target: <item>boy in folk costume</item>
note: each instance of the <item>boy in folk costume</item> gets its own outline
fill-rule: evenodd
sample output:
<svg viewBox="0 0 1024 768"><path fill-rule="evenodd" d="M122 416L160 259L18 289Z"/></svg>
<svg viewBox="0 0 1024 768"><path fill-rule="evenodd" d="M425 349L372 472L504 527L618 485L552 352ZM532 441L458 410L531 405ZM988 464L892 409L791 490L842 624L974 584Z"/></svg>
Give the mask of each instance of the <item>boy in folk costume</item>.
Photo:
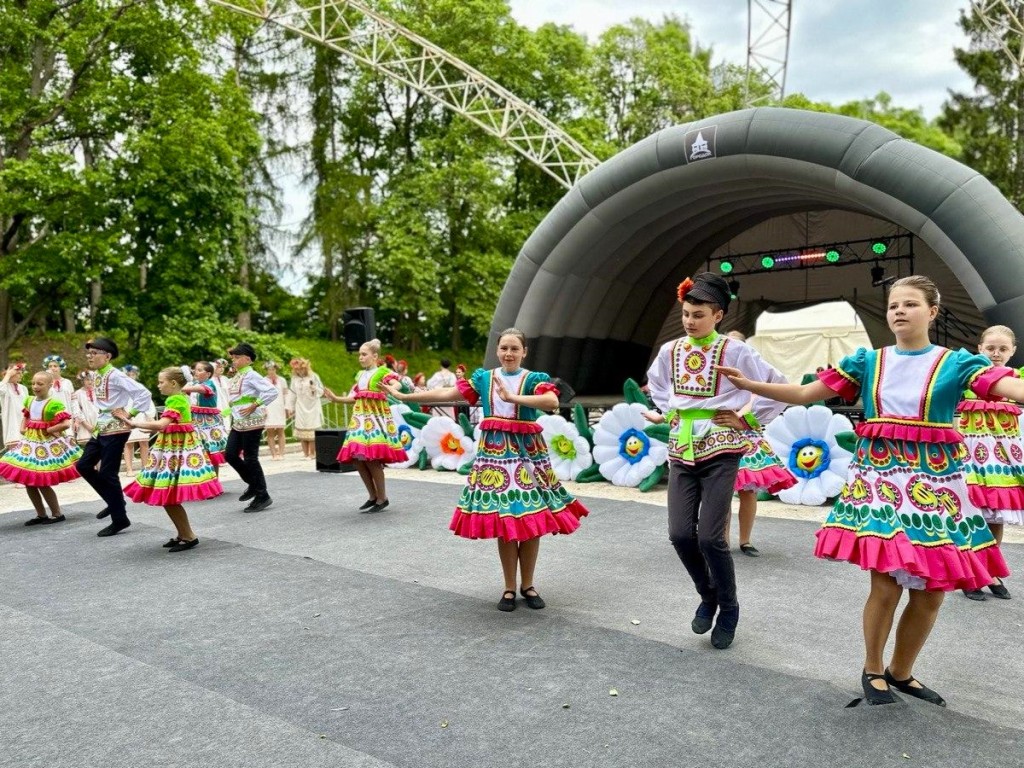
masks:
<svg viewBox="0 0 1024 768"><path fill-rule="evenodd" d="M111 518L111 523L96 534L101 537L113 536L131 525L126 512L125 499L118 477L118 471L123 451L132 429L130 419L153 408L152 396L148 389L111 364L119 355L117 344L105 337L97 337L85 343L87 367L96 373L94 396L98 414L95 431L76 465L79 473L106 503L106 508L96 515L98 519Z"/></svg>
<svg viewBox="0 0 1024 768"><path fill-rule="evenodd" d="M246 343L239 343L228 352L236 373L227 386L231 413L231 423L225 459L248 486L239 501L252 501L243 512L257 512L267 508L273 503L267 491L265 476L259 460L259 448L266 421L267 405L279 397L278 389L251 367L256 358L256 352L252 346Z"/></svg>
<svg viewBox="0 0 1024 768"><path fill-rule="evenodd" d="M752 347L718 334L716 329L728 308L732 296L724 279L711 273L702 273L680 284L677 295L682 307L682 322L687 335L662 346L648 372L649 392L660 413L647 416L653 422L670 422L668 514L670 540L702 599L690 627L699 635L710 631L717 612L711 643L717 649L731 646L739 616L733 561L725 535L740 458L749 448L749 437L735 427L737 413L750 402L750 394L738 389L715 368L726 364L752 372L752 377L767 381L784 382L782 374L764 361ZM765 423L786 408L783 404L760 398L753 405L752 416Z"/></svg>

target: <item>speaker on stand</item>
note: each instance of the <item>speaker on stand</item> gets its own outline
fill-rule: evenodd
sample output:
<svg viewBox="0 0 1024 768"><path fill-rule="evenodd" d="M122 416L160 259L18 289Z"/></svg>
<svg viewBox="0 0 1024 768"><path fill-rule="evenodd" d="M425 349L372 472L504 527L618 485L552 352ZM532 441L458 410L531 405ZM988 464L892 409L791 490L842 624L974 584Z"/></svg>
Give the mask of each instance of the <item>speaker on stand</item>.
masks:
<svg viewBox="0 0 1024 768"><path fill-rule="evenodd" d="M370 307L356 307L344 310L342 314L344 341L347 351L358 351L360 346L376 336L374 310Z"/></svg>
<svg viewBox="0 0 1024 768"><path fill-rule="evenodd" d="M349 472L357 469L353 463L340 463L337 458L345 439L346 429L320 429L315 431L315 469L319 472Z"/></svg>

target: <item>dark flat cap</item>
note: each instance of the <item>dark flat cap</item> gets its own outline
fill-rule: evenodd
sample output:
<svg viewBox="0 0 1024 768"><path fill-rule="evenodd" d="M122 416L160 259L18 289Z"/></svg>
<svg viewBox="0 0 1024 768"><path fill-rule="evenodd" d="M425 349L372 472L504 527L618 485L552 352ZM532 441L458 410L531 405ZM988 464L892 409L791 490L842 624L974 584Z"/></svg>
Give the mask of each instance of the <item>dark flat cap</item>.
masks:
<svg viewBox="0 0 1024 768"><path fill-rule="evenodd" d="M116 359L119 355L119 351L115 342L105 337L95 337L85 343L85 349L94 349L111 354L112 359Z"/></svg>
<svg viewBox="0 0 1024 768"><path fill-rule="evenodd" d="M258 358L255 349L250 344L242 342L236 345L228 351L228 355L241 355L249 357L250 361L254 361Z"/></svg>

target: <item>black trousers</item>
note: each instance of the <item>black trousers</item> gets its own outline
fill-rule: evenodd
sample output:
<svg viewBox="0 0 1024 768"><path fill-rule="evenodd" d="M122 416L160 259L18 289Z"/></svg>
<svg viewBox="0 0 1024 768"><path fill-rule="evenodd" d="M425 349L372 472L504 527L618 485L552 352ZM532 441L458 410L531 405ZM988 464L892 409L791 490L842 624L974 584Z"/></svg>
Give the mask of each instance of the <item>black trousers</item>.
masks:
<svg viewBox="0 0 1024 768"><path fill-rule="evenodd" d="M234 469L245 483L259 496L267 494L265 475L259 460L259 449L264 429L253 430L241 431L232 429L229 434L225 455L226 462Z"/></svg>
<svg viewBox="0 0 1024 768"><path fill-rule="evenodd" d="M725 535L725 526L731 511L731 502L740 459L739 454L726 454L702 461L692 466L670 460L668 496L669 538L702 599L726 609L738 607L733 559Z"/></svg>
<svg viewBox="0 0 1024 768"><path fill-rule="evenodd" d="M125 497L121 487L118 473L124 448L130 436L128 432L92 437L84 448L82 457L77 461L76 466L80 475L101 497L110 513L111 524L120 526L129 522L126 512Z"/></svg>

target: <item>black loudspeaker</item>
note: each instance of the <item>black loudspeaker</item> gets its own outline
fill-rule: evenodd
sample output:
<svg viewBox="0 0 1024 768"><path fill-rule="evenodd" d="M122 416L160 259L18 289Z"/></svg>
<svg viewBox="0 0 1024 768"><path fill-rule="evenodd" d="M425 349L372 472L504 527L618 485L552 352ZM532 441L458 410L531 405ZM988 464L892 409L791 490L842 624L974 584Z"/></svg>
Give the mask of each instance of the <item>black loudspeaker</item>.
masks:
<svg viewBox="0 0 1024 768"><path fill-rule="evenodd" d="M347 351L358 351L360 346L376 336L374 312L373 308L367 307L357 307L344 310L342 314L344 339Z"/></svg>
<svg viewBox="0 0 1024 768"><path fill-rule="evenodd" d="M557 377L553 377L550 383L554 385L559 391L559 403L560 407L566 407L575 397L576 393L572 386L565 380Z"/></svg>
<svg viewBox="0 0 1024 768"><path fill-rule="evenodd" d="M315 469L320 472L346 472L353 471L357 468L351 463L342 464L336 459L345 440L346 430L342 429L323 429L315 431Z"/></svg>

